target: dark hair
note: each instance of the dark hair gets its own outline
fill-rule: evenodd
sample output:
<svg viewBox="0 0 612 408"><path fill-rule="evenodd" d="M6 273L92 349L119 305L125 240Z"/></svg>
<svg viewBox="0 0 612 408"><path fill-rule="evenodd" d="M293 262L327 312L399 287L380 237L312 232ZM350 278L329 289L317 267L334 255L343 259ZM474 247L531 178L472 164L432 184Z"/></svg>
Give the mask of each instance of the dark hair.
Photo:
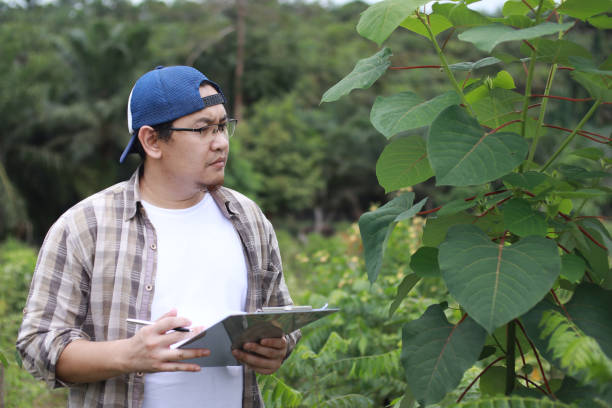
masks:
<svg viewBox="0 0 612 408"><path fill-rule="evenodd" d="M163 123L152 126L152 127L157 134L158 138L163 141L168 141L171 137L171 132L170 128L172 127L173 121L169 121ZM141 159L144 160L146 155L138 137L136 137L135 144L135 148ZM135 131L138 133L140 129Z"/></svg>

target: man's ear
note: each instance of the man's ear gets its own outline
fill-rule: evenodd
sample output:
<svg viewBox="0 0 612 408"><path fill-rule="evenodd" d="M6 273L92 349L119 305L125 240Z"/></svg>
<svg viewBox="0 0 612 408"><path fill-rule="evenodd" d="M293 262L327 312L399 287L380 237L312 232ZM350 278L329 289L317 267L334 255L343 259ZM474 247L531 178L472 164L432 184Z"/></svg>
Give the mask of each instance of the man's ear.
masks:
<svg viewBox="0 0 612 408"><path fill-rule="evenodd" d="M138 138L144 151L146 155L154 159L158 159L161 158L162 152L159 145L160 141L158 138L157 133L151 126L145 126L140 127L138 134Z"/></svg>

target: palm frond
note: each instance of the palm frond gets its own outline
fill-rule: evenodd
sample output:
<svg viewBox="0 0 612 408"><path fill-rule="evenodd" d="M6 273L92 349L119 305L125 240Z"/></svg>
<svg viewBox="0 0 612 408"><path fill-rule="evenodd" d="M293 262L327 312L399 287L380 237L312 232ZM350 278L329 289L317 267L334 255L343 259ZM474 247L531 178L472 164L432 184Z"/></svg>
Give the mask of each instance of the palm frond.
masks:
<svg viewBox="0 0 612 408"><path fill-rule="evenodd" d="M552 351L555 358L559 360L561 365L569 375L588 381L595 381L600 384L612 384L612 361L604 354L596 340L586 335L572 322L557 311L549 310L544 313L540 324L543 328L542 337L550 336L548 348Z"/></svg>
<svg viewBox="0 0 612 408"><path fill-rule="evenodd" d="M274 375L258 375L257 379L262 392L262 394L266 407L295 407L299 406L303 398L302 394L297 390L291 387Z"/></svg>
<svg viewBox="0 0 612 408"><path fill-rule="evenodd" d="M349 394L347 395L339 396L323 402L317 405L317 408L357 408L364 407L366 408L372 406L373 403L371 399L359 394Z"/></svg>

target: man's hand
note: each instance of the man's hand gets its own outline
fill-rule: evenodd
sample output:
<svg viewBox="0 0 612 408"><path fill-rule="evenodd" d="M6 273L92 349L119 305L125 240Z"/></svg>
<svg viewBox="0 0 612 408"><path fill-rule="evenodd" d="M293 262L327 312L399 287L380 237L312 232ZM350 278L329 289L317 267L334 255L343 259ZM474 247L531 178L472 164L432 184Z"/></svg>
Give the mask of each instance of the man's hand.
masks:
<svg viewBox="0 0 612 408"><path fill-rule="evenodd" d="M129 367L128 371L145 372L176 371L200 371L201 367L196 364L180 362L182 360L210 356L210 349L175 349L169 348L172 344L192 336L202 329L197 329L190 332L170 331L174 328L188 326L192 323L187 318L177 317L177 310L172 310L157 320L155 324L141 328L130 340L131 344Z"/></svg>
<svg viewBox="0 0 612 408"><path fill-rule="evenodd" d="M193 329L188 333L171 331L173 328L187 326L191 324L187 318L178 318L176 310L172 310L157 320L155 324L141 328L132 338L109 341L91 341L83 339L73 341L67 345L59 357L55 373L60 380L71 383L87 383L101 381L120 375L137 372L180 371L199 371L200 367L196 364L183 363L181 360L206 356L210 355L210 349L195 349L189 350L171 349L170 345L199 332L203 328Z"/></svg>
<svg viewBox="0 0 612 408"><path fill-rule="evenodd" d="M269 338L263 339L258 343L245 343L242 350L233 350L232 353L237 360L260 374L271 374L277 371L280 367L287 353L287 341L284 336L280 338Z"/></svg>

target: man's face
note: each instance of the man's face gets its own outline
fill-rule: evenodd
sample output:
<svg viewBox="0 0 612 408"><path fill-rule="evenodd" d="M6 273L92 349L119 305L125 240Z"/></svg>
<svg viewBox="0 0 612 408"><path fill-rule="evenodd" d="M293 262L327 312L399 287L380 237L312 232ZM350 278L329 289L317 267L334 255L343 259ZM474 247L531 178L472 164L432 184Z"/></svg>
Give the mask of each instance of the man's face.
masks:
<svg viewBox="0 0 612 408"><path fill-rule="evenodd" d="M173 182L178 183L177 187L200 189L208 187L222 185L224 178L224 173L229 151L229 142L224 132L217 132L215 127L211 127L201 133L188 131L173 131L169 140L160 144L162 151L161 163L167 175L171 177ZM203 109L175 120L172 126L176 128L184 128L197 129L208 125L224 123L228 119L224 105L218 104ZM202 97L218 93L216 89L209 85L202 85L199 90Z"/></svg>

